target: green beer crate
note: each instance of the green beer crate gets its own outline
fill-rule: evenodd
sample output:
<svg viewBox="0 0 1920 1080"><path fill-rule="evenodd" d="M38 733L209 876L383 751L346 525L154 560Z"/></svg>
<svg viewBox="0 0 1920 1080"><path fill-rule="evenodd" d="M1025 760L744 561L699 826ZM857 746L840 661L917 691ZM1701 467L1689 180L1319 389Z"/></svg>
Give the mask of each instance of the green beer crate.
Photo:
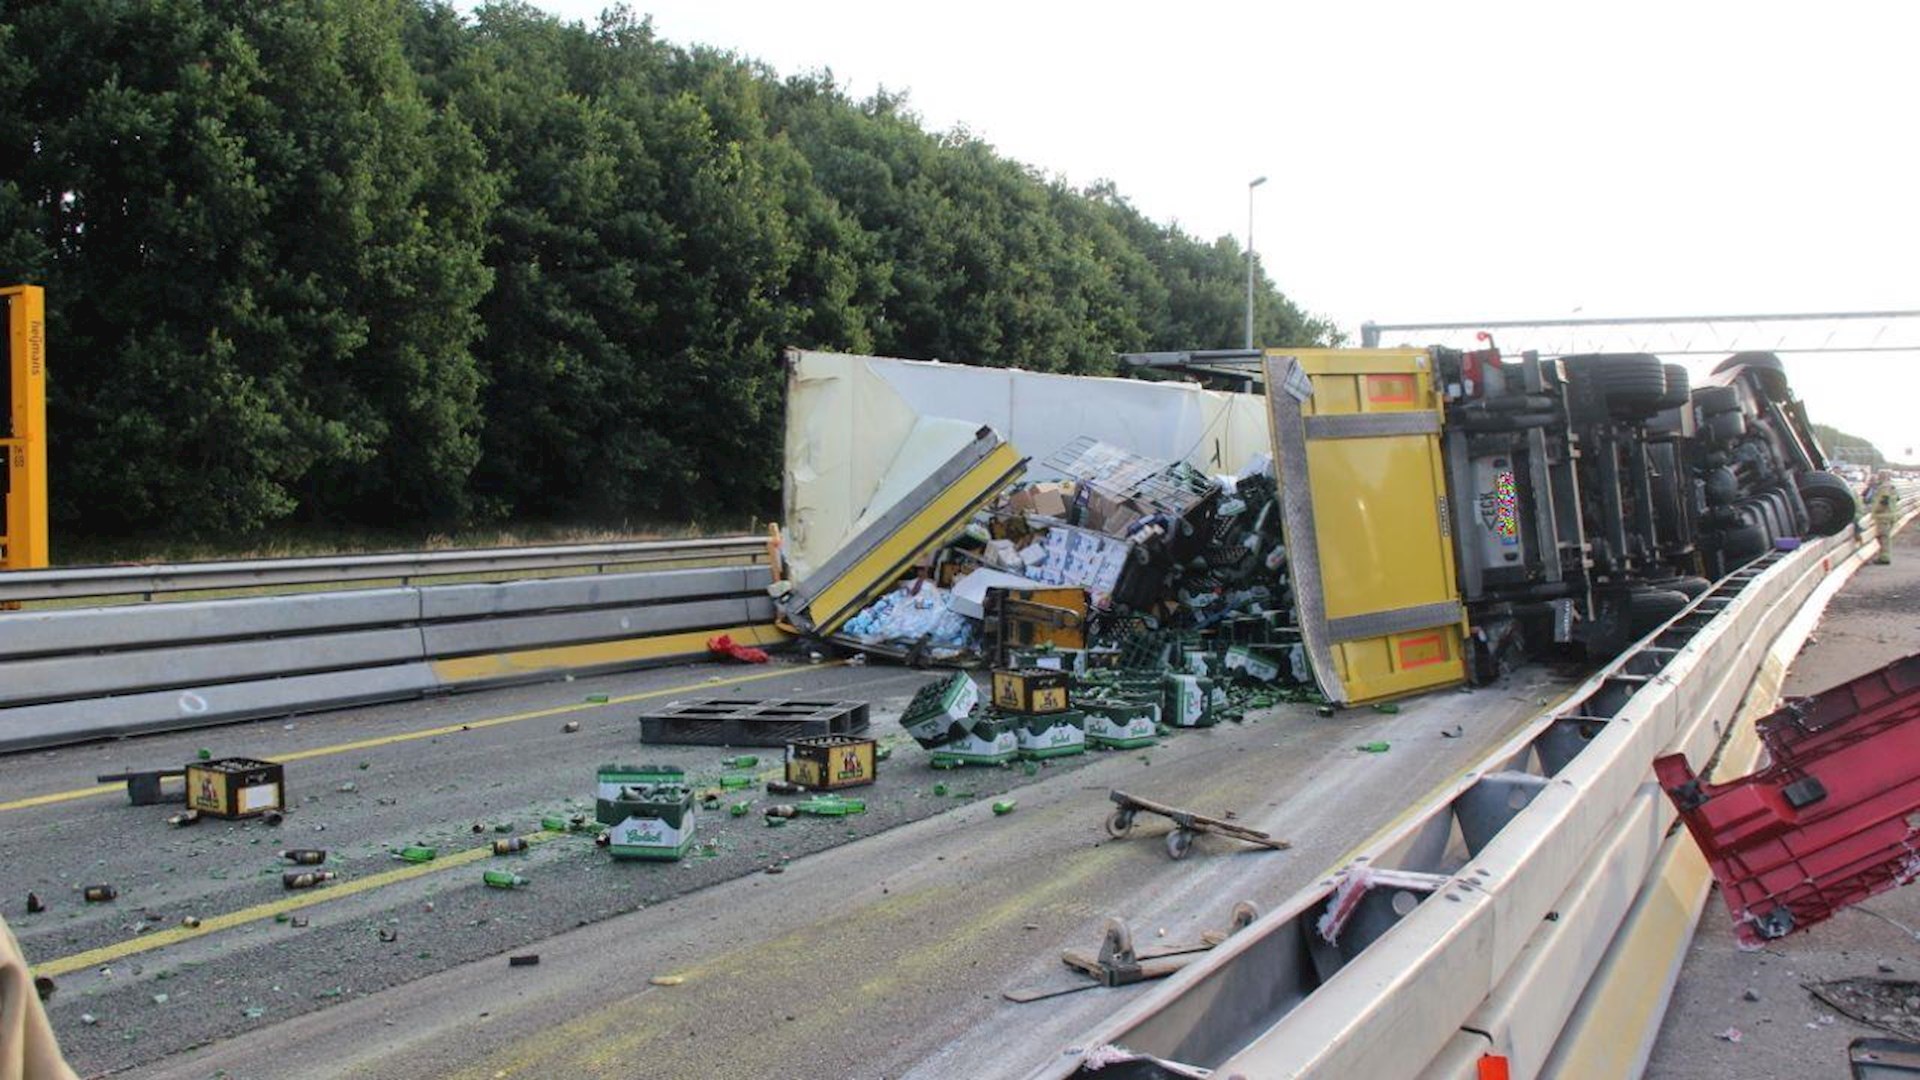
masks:
<svg viewBox="0 0 1920 1080"><path fill-rule="evenodd" d="M1082 699L1079 704L1084 717L1085 738L1089 745L1106 748L1127 749L1154 745L1157 739L1157 720L1160 708L1156 704L1111 698Z"/></svg>
<svg viewBox="0 0 1920 1080"><path fill-rule="evenodd" d="M955 726L965 721L979 700L979 688L965 672L955 672L950 678L921 687L900 717L901 726L923 747L930 748L941 745L951 737Z"/></svg>
<svg viewBox="0 0 1920 1080"><path fill-rule="evenodd" d="M696 827L692 788L685 783L684 771L677 767L653 765L639 766L606 765L597 772L596 820L609 826L609 852L618 859L679 860L693 845Z"/></svg>
<svg viewBox="0 0 1920 1080"><path fill-rule="evenodd" d="M931 752L930 764L936 768L951 768L966 765L994 765L1012 761L1018 754L1018 743L1013 718L983 710L964 722L954 724L949 739Z"/></svg>
<svg viewBox="0 0 1920 1080"><path fill-rule="evenodd" d="M1017 717L1014 730L1019 758L1030 760L1069 756L1084 753L1086 748L1085 718L1080 711L1069 710L1048 714L1036 714Z"/></svg>

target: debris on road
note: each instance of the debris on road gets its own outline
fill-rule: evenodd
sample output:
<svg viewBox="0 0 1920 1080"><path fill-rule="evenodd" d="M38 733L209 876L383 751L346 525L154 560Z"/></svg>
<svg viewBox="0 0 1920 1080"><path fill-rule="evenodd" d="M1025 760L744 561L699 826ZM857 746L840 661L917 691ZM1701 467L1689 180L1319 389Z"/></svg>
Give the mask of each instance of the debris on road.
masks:
<svg viewBox="0 0 1920 1080"><path fill-rule="evenodd" d="M1009 799L995 801L992 805L992 812L996 815L1005 815L1010 813L1016 808L1017 804L1016 800Z"/></svg>
<svg viewBox="0 0 1920 1080"><path fill-rule="evenodd" d="M509 956L508 963L510 967L526 967L539 965L541 958L539 954L521 954Z"/></svg>
<svg viewBox="0 0 1920 1080"><path fill-rule="evenodd" d="M1803 988L1815 999L1850 1019L1911 1039L1920 1039L1920 984L1912 981L1866 977L1851 977L1803 984Z"/></svg>
<svg viewBox="0 0 1920 1080"><path fill-rule="evenodd" d="M1390 743L1383 741L1370 741L1370 742L1359 744L1356 749L1363 752L1376 754L1389 752L1390 748Z"/></svg>
<svg viewBox="0 0 1920 1080"><path fill-rule="evenodd" d="M1106 820L1107 833L1117 839L1128 837L1134 827L1137 814L1146 813L1168 818L1176 827L1166 835L1166 845L1169 856L1177 860L1189 854L1194 836L1204 834L1222 835L1275 850L1290 849L1290 842L1275 839L1268 833L1246 827L1225 819L1200 814L1133 796L1121 791L1110 791L1109 798L1118 808Z"/></svg>
<svg viewBox="0 0 1920 1080"><path fill-rule="evenodd" d="M1738 1043L1742 1041L1743 1037L1742 1031L1736 1027L1729 1027L1723 1031L1716 1034L1715 1038L1731 1043Z"/></svg>
<svg viewBox="0 0 1920 1080"><path fill-rule="evenodd" d="M241 757L215 760L205 759L185 766L186 794L189 808L210 816L228 819L245 819L285 810L284 766L270 761Z"/></svg>
<svg viewBox="0 0 1920 1080"><path fill-rule="evenodd" d="M792 795L801 794L804 790L799 784L777 779L770 779L764 784L764 789L768 794L779 795Z"/></svg>
<svg viewBox="0 0 1920 1080"><path fill-rule="evenodd" d="M794 739L787 744L785 762L786 786L823 790L869 785L877 780L876 743L874 739L845 735L829 735Z"/></svg>
<svg viewBox="0 0 1920 1080"><path fill-rule="evenodd" d="M497 889L511 889L520 887L530 884L528 879L512 871L486 870L483 874L483 882L487 887Z"/></svg>
<svg viewBox="0 0 1920 1080"><path fill-rule="evenodd" d="M88 903L100 903L113 901L118 895L117 889L111 885L100 884L86 887L83 891L83 900Z"/></svg>
<svg viewBox="0 0 1920 1080"><path fill-rule="evenodd" d="M293 864L310 866L325 864L327 857L327 851L320 849L290 849L279 851L279 857Z"/></svg>
<svg viewBox="0 0 1920 1080"><path fill-rule="evenodd" d="M45 1002L53 996L57 989L56 982L49 976L35 976L34 985L39 1000Z"/></svg>
<svg viewBox="0 0 1920 1080"><path fill-rule="evenodd" d="M29 892L26 897L25 909L28 914L37 914L45 911L45 905L41 898L35 892Z"/></svg>
<svg viewBox="0 0 1920 1080"><path fill-rule="evenodd" d="M736 643L730 636L723 634L708 640L706 646L708 653L715 658L750 664L763 664L768 662L769 656L764 650Z"/></svg>
<svg viewBox="0 0 1920 1080"><path fill-rule="evenodd" d="M384 943L392 943L397 942L398 938L397 930L387 927L382 927L377 929L377 936L378 940Z"/></svg>
<svg viewBox="0 0 1920 1080"><path fill-rule="evenodd" d="M185 776L185 767L172 769L138 770L96 776L96 783L124 782L131 806L153 805L165 802L184 801L184 793L171 796L163 793L163 780Z"/></svg>
<svg viewBox="0 0 1920 1080"><path fill-rule="evenodd" d="M782 748L795 738L831 735L859 735L869 728L869 704L861 701L821 701L780 699L715 698L693 701L675 701L639 715L642 743Z"/></svg>
<svg viewBox="0 0 1920 1080"><path fill-rule="evenodd" d="M1796 698L1755 722L1769 764L1749 775L1718 784L1698 777L1683 754L1664 755L1654 761L1655 775L1709 864L1741 945L1756 948L1824 921L1838 911L1913 879L1912 848L1920 832L1909 819L1920 807L1920 755L1913 752L1913 734L1920 729L1920 654L1912 655L1809 697ZM1817 862L1808 863L1808 852L1820 853Z"/></svg>
<svg viewBox="0 0 1920 1080"><path fill-rule="evenodd" d="M290 870L283 873L282 877L283 887L288 890L295 890L311 888L335 879L337 875L331 870L305 871L294 871Z"/></svg>
<svg viewBox="0 0 1920 1080"><path fill-rule="evenodd" d="M651 985L662 987L670 987L682 985L685 981L683 976L668 975L666 976L653 976L648 980Z"/></svg>
<svg viewBox="0 0 1920 1080"><path fill-rule="evenodd" d="M562 729L563 733L569 734L578 733L581 729L581 725L579 721L575 720L571 720L564 723Z"/></svg>
<svg viewBox="0 0 1920 1080"><path fill-rule="evenodd" d="M424 845L409 845L390 852L394 858L411 863L423 863L432 861L436 858L438 853L436 848Z"/></svg>
<svg viewBox="0 0 1920 1080"><path fill-rule="evenodd" d="M759 762L759 757L751 755L740 755L722 759L721 763L722 767L732 769L747 769L756 767Z"/></svg>
<svg viewBox="0 0 1920 1080"><path fill-rule="evenodd" d="M167 825L178 828L196 825L200 823L202 816L199 810L189 809L169 816L166 820Z"/></svg>
<svg viewBox="0 0 1920 1080"><path fill-rule="evenodd" d="M515 836L494 840L491 845L492 853L496 856L524 853L530 848L525 838Z"/></svg>
<svg viewBox="0 0 1920 1080"><path fill-rule="evenodd" d="M189 915L183 917L181 921L182 926L189 929L195 929L200 927L202 921L196 916Z"/></svg>

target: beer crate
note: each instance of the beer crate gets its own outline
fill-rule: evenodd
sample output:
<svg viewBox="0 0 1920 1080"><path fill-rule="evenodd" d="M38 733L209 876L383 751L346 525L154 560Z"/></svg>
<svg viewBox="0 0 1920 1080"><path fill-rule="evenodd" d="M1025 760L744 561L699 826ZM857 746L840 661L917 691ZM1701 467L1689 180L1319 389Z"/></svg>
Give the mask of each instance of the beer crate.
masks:
<svg viewBox="0 0 1920 1080"><path fill-rule="evenodd" d="M828 790L872 784L876 779L876 740L836 734L795 740L786 747L785 776L788 782L817 790Z"/></svg>
<svg viewBox="0 0 1920 1080"><path fill-rule="evenodd" d="M210 816L233 819L247 818L285 809L284 766L264 760L236 757L189 763L185 768L187 806Z"/></svg>
<svg viewBox="0 0 1920 1080"><path fill-rule="evenodd" d="M1063 671L1034 668L1030 669L1005 669L993 671L992 680L992 699L995 707L1004 711L1026 714L1064 713L1070 706L1069 689L1071 675Z"/></svg>

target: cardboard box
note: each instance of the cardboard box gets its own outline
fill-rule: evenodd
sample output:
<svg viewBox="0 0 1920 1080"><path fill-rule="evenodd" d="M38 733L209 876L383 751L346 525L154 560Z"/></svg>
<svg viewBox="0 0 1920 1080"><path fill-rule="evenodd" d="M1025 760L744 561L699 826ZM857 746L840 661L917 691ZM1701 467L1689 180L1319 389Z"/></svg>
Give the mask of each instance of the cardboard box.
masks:
<svg viewBox="0 0 1920 1080"><path fill-rule="evenodd" d="M185 769L186 798L189 807L210 816L234 819L254 817L275 810L283 810L285 805L284 766L267 761L237 757L189 763Z"/></svg>
<svg viewBox="0 0 1920 1080"><path fill-rule="evenodd" d="M1009 497L1009 509L1018 514L1045 517L1063 521L1067 520L1072 510L1077 486L1071 481L1049 481L1030 485L1013 492Z"/></svg>
<svg viewBox="0 0 1920 1080"><path fill-rule="evenodd" d="M786 747L785 776L788 782L819 791L873 784L876 779L876 740L847 736L831 735L795 740Z"/></svg>

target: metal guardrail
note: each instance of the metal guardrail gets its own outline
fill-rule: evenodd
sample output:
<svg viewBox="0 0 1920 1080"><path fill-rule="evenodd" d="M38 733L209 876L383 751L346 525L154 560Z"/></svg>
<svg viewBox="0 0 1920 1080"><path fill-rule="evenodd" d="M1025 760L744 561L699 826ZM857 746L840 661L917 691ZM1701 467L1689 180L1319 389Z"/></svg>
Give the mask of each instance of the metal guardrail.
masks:
<svg viewBox="0 0 1920 1080"><path fill-rule="evenodd" d="M385 587L165 603L0 612L0 752L411 697L504 682L545 680L571 672L619 669L703 654L708 634L726 631L765 644L783 637L772 628L771 570L763 565L735 565L479 583Z"/></svg>
<svg viewBox="0 0 1920 1080"><path fill-rule="evenodd" d="M0 604L27 601L133 595L148 597L168 593L392 580L408 585L418 579L489 573L522 573L547 570L589 568L598 570L694 560L722 560L747 564L765 563L768 555L767 539L749 535L681 540L634 541L499 548L143 565L109 565L0 573Z"/></svg>
<svg viewBox="0 0 1920 1080"><path fill-rule="evenodd" d="M1858 563L1873 545L1871 526L1770 556L1731 576L1484 759L1447 791L1371 844L1337 873L1301 891L1168 982L1133 1000L1034 1076L1095 1075L1131 1080L1179 1076L1412 1077L1472 1076L1481 1052L1507 1055L1515 1078L1538 1076L1653 860L1673 814L1651 777L1650 762L1660 753L1679 748L1700 761L1720 742L1770 643L1835 568Z"/></svg>

